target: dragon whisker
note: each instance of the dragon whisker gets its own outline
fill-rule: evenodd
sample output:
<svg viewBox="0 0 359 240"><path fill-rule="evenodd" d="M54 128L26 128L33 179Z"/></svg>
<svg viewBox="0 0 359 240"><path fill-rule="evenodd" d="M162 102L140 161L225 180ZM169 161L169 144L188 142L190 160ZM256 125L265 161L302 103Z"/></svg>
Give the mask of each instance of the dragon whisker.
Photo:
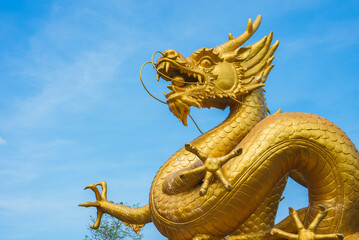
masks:
<svg viewBox="0 0 359 240"><path fill-rule="evenodd" d="M154 68L156 69L155 65L153 61L153 58L155 54L159 52L159 53L163 54L161 53L163 52L158 51L154 52L151 58L151 61L145 62L142 66L140 70L140 80L142 84L142 85L146 91L151 97L160 102L164 104L166 104L167 103L159 99L150 93L150 92L146 87L142 78L142 71L145 65L151 63ZM200 133L203 134L203 133L194 119L190 114L191 113L187 112L188 115L191 119ZM157 69L156 72L158 72Z"/></svg>

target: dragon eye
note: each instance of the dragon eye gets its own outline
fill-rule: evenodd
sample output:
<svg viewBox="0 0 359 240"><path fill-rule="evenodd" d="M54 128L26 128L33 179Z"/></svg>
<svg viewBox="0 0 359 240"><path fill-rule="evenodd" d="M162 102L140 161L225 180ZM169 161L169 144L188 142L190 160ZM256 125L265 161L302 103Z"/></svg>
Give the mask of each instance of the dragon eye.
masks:
<svg viewBox="0 0 359 240"><path fill-rule="evenodd" d="M209 58L205 58L200 61L200 65L205 68L208 68L212 66L213 64L213 63Z"/></svg>

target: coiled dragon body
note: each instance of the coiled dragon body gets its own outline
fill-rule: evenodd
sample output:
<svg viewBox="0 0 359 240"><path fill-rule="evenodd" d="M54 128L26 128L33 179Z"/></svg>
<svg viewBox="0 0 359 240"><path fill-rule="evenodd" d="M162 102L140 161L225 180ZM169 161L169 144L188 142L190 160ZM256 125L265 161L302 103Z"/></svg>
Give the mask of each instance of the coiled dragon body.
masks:
<svg viewBox="0 0 359 240"><path fill-rule="evenodd" d="M191 142L177 152L165 162L156 175L151 187L149 204L140 208L131 208L115 204L106 200L106 183L99 183L103 189L101 194L94 184L87 186L96 192L96 202L80 204L87 207L98 207L98 217L93 227L98 228L102 214L107 213L118 218L138 231L145 224L152 221L163 235L171 239L302 239L343 239L359 239L359 152L343 131L327 120L316 115L301 113L284 113L278 112L269 116L265 101L263 86L272 67L273 54L278 45L278 41L271 45L272 34L256 43L246 47L240 47L257 29L262 19L259 15L253 24L250 19L245 32L235 39L230 33L228 42L213 49L203 48L196 51L189 57L185 58L175 50L166 50L155 65L158 76L172 83L167 87L172 90L166 96L170 111L186 125L191 106L200 107L230 108L230 114L224 122ZM288 218L274 228L274 217L288 174L309 189L309 206L298 213L291 209L295 225Z"/></svg>

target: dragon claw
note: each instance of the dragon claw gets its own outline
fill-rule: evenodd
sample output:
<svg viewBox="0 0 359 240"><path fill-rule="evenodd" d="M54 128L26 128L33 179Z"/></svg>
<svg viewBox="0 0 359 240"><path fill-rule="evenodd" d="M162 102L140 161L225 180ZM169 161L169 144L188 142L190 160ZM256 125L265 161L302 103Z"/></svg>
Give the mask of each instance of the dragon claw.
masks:
<svg viewBox="0 0 359 240"><path fill-rule="evenodd" d="M239 148L233 150L228 154L224 156L216 158L208 156L199 149L190 143L185 143L185 149L190 152L196 155L204 164L203 166L183 172L180 176L182 178L187 178L196 174L206 172L204 180L199 193L203 197L207 192L209 186L213 180L214 177L218 179L222 184L227 191L232 191L232 186L224 175L222 168L223 165L233 158L240 155L243 149Z"/></svg>
<svg viewBox="0 0 359 240"><path fill-rule="evenodd" d="M78 205L78 206L87 207L96 207L97 209L97 217L94 224L93 225L89 225L90 228L97 229L99 228L103 212L100 208L101 208L101 203L105 201L107 201L107 186L106 182L103 181L96 184L91 184L85 187L84 190L89 189L91 189L95 194L96 200L98 201L94 202L85 202ZM101 186L102 190L102 191L100 194L98 187L96 186Z"/></svg>
<svg viewBox="0 0 359 240"><path fill-rule="evenodd" d="M87 186L84 188L84 190L89 189L93 190L95 194L96 198L96 200L97 200L101 199L101 195L97 187L95 186L97 185L91 184Z"/></svg>
<svg viewBox="0 0 359 240"><path fill-rule="evenodd" d="M320 222L324 219L327 214L327 210L326 209L323 205L319 205L319 211L318 213L314 219L309 225L307 229L304 226L297 213L293 208L289 207L289 213L293 220L295 224L298 231L298 234L292 234L276 228L274 228L270 231L271 235L280 237L291 240L291 239L302 240L315 240L320 239L335 240L340 240L345 239L343 235L338 233L330 234L315 234L315 232Z"/></svg>
<svg viewBox="0 0 359 240"><path fill-rule="evenodd" d="M96 202L85 202L80 204L77 206L88 207L99 207L100 205L100 203Z"/></svg>
<svg viewBox="0 0 359 240"><path fill-rule="evenodd" d="M97 182L96 186L101 186L102 190L101 196L103 199L107 199L107 183L104 181L102 181L98 183Z"/></svg>
<svg viewBox="0 0 359 240"><path fill-rule="evenodd" d="M98 210L97 213L97 217L95 223L93 225L89 225L90 228L94 229L98 229L100 225L102 216L103 214L103 212Z"/></svg>

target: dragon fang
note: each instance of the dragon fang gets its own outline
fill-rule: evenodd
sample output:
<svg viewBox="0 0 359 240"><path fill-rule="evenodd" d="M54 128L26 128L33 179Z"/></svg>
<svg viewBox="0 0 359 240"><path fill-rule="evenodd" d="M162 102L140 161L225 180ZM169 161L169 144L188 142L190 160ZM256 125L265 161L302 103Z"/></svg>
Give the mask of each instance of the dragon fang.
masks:
<svg viewBox="0 0 359 240"><path fill-rule="evenodd" d="M214 48L202 48L193 52L187 59L175 50L166 50L154 65L157 72L157 81L161 78L171 83L167 86L171 91L166 95L166 102L171 112L186 126L191 105L198 108L230 108L230 113L224 122L190 142L171 156L158 171L151 186L149 204L139 208L132 208L116 204L106 199L107 186L105 182L86 186L95 192L97 202L84 202L80 206L97 208L97 220L92 227L98 229L103 212L109 214L119 219L138 232L143 225L152 221L163 235L172 240L203 239L296 239L304 240L317 239L359 239L359 152L344 132L328 120L316 115L304 113L284 113L278 112L269 116L263 89L268 75L272 68L273 55L280 42L272 42L272 33L250 46L242 46L256 31L262 21L259 15L253 23L250 18L245 33L235 38L230 33L228 42ZM309 206L297 211L290 208L290 216L274 226L274 219L288 176L308 188ZM96 185L103 187L101 194Z"/></svg>

